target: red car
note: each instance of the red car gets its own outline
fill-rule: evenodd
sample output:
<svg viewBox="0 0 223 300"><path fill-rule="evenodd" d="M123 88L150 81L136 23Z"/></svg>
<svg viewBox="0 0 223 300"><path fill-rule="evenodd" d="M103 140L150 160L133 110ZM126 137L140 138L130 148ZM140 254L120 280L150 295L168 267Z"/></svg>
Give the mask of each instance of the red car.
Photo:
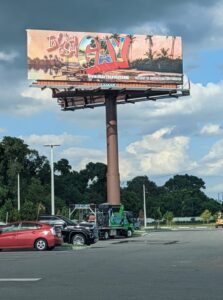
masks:
<svg viewBox="0 0 223 300"><path fill-rule="evenodd" d="M34 248L40 251L48 250L52 250L56 246L62 244L62 240L61 235L58 231L56 232L54 228L50 225L44 224L38 222L26 221L20 221L22 222L17 222L5 225L0 227L0 250L5 249L28 248Z"/></svg>

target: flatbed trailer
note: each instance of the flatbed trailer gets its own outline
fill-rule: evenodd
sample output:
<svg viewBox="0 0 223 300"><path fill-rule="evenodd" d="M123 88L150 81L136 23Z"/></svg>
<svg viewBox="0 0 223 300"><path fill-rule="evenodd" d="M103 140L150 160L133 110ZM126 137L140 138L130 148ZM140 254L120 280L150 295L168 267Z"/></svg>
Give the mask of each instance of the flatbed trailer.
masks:
<svg viewBox="0 0 223 300"><path fill-rule="evenodd" d="M127 229L126 229L122 227L110 228L112 227L99 227L98 230L99 238L101 239L105 239L114 238L120 236L128 237L132 237L133 232L131 228Z"/></svg>
<svg viewBox="0 0 223 300"><path fill-rule="evenodd" d="M100 239L105 239L114 238L118 236L129 237L133 236L134 228L134 224L129 212L124 211L124 206L120 204L121 205L114 205L106 203L97 205L91 204L75 204L75 206L71 212L71 214L76 211L81 212L82 219L85 214L85 221L90 222L94 222L98 229L98 234Z"/></svg>
<svg viewBox="0 0 223 300"><path fill-rule="evenodd" d="M105 203L98 206L97 215L97 223L99 235L99 238L107 239L116 237L117 236L131 237L132 236L134 231L134 227L133 223L126 212L124 210L124 206L122 205L113 205Z"/></svg>

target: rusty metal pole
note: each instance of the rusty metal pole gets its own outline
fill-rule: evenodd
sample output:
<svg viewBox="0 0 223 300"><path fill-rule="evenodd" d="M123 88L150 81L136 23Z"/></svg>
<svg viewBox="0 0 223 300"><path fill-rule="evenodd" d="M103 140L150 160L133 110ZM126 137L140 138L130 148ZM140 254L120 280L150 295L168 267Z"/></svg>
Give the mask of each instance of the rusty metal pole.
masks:
<svg viewBox="0 0 223 300"><path fill-rule="evenodd" d="M106 123L107 145L107 203L115 205L120 204L120 178L119 171L118 148L118 144L117 121L117 113L116 96L111 94L106 96L105 100L106 106Z"/></svg>

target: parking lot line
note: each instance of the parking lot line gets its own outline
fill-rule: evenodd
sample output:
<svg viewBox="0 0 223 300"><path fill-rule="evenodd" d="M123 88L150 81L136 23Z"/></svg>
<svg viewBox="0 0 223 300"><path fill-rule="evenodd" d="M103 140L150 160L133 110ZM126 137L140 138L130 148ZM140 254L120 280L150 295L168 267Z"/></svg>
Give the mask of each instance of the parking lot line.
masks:
<svg viewBox="0 0 223 300"><path fill-rule="evenodd" d="M43 278L0 278L0 282L35 282L40 280Z"/></svg>

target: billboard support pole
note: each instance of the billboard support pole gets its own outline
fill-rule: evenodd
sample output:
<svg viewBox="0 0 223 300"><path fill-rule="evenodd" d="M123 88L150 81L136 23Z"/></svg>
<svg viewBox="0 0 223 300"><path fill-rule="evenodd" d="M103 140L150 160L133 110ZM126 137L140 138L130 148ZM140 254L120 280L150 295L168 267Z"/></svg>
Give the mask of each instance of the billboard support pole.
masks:
<svg viewBox="0 0 223 300"><path fill-rule="evenodd" d="M116 95L111 93L105 96L106 116L106 126L107 148L107 202L110 204L116 205L120 204L120 177L119 172L118 149L118 141L117 118L117 114Z"/></svg>

